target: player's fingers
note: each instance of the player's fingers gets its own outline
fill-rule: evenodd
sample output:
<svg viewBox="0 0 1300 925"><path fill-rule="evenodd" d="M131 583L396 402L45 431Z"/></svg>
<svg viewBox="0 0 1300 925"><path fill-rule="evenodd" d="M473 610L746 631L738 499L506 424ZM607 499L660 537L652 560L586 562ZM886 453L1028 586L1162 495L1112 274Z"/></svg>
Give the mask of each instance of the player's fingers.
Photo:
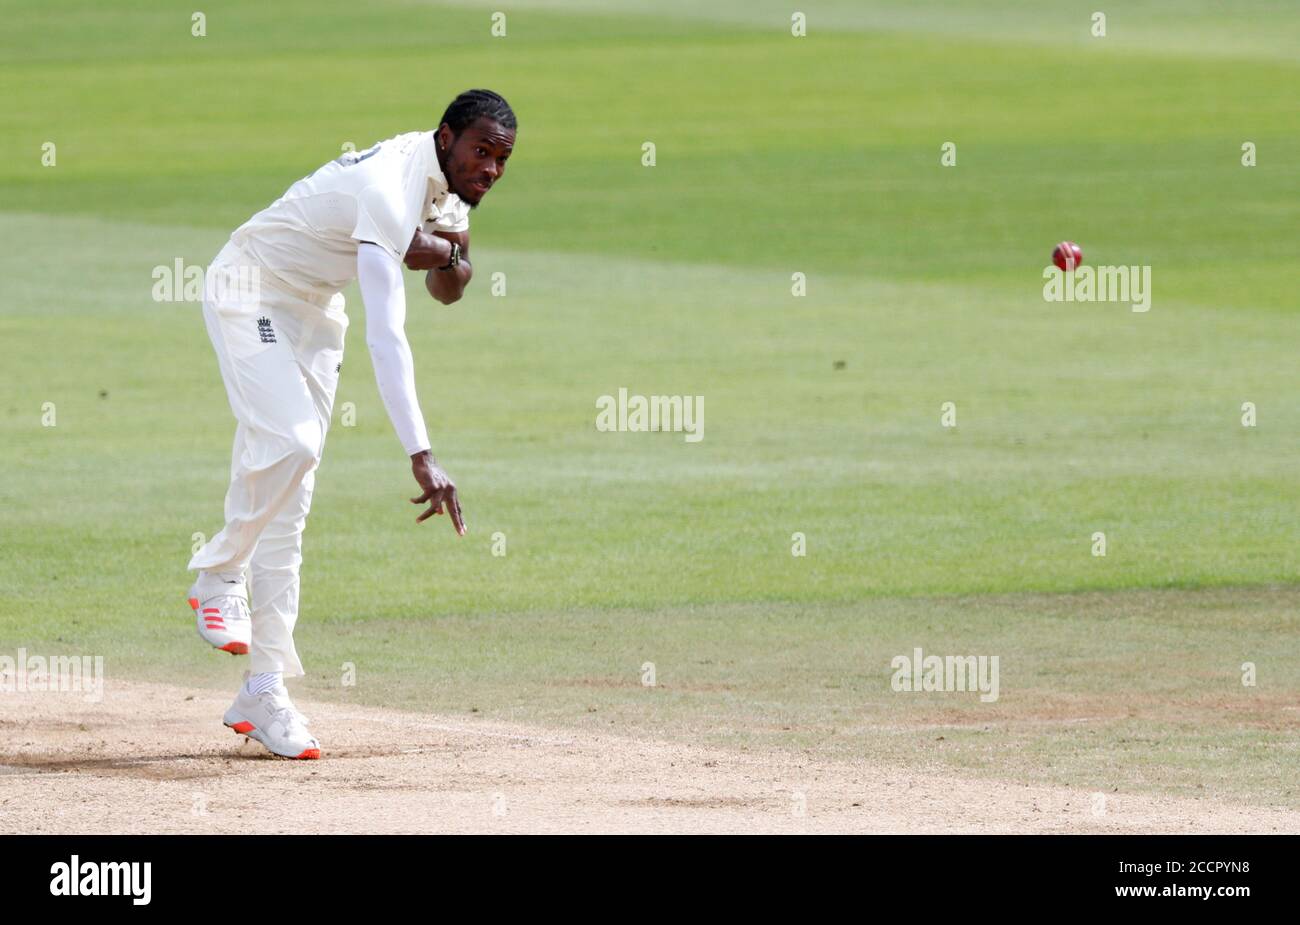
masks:
<svg viewBox="0 0 1300 925"><path fill-rule="evenodd" d="M417 523L421 523L437 512L436 507L430 507L421 513L417 518Z"/></svg>
<svg viewBox="0 0 1300 925"><path fill-rule="evenodd" d="M459 535L465 535L466 529L460 505L454 486L450 491L448 496L447 505L448 512Z"/></svg>
<svg viewBox="0 0 1300 925"><path fill-rule="evenodd" d="M430 488L427 489L418 497L410 499L411 503L416 504L422 504L428 502L435 493L436 489Z"/></svg>

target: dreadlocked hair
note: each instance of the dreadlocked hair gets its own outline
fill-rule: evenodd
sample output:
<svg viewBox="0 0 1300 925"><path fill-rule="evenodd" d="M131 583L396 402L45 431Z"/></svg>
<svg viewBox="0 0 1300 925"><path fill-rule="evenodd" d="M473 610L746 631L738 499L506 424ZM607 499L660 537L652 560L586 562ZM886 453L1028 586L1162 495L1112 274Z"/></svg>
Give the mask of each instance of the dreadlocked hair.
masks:
<svg viewBox="0 0 1300 925"><path fill-rule="evenodd" d="M485 117L497 122L504 128L515 131L517 125L515 113L503 97L492 91L484 89L472 89L459 94L447 108L442 117L440 124L446 123L457 136L467 127L480 118Z"/></svg>

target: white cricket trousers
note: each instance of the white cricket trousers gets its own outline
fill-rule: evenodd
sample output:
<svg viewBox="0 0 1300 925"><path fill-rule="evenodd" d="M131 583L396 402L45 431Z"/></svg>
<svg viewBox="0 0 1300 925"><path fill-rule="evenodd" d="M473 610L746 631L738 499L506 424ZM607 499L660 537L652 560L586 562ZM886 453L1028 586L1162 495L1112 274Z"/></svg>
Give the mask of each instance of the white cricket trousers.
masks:
<svg viewBox="0 0 1300 925"><path fill-rule="evenodd" d="M249 667L252 672L282 672L287 678L304 674L292 637L298 614L302 537L337 388L348 321L341 292L328 297L295 290L273 279L232 239L208 268L202 309L237 425L232 453L230 483L225 499L225 526L190 560L189 569L247 574L253 627Z"/></svg>

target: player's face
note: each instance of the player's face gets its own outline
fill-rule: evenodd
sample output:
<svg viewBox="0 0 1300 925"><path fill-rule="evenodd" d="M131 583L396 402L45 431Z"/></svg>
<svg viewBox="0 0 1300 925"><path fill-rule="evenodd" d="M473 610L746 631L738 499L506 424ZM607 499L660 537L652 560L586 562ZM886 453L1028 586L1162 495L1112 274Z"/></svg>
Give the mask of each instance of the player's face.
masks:
<svg viewBox="0 0 1300 925"><path fill-rule="evenodd" d="M476 122L464 129L458 138L451 142L451 130L444 125L439 135L449 144L445 170L451 190L471 207L475 207L503 174L515 140L516 131L504 128L496 121L481 116Z"/></svg>

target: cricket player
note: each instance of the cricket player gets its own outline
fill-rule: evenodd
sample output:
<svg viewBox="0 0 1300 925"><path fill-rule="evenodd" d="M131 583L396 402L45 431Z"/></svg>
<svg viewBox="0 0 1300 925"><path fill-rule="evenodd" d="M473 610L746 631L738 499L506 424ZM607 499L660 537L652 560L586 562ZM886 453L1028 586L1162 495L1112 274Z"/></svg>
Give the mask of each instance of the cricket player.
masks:
<svg viewBox="0 0 1300 925"><path fill-rule="evenodd" d="M423 271L429 295L445 305L458 301L470 279L468 216L503 174L516 137L516 117L499 94L477 88L461 94L448 106L437 130L399 134L362 151L347 153L293 184L284 195L237 229L209 268L205 283L203 314L237 424L222 529L193 556L188 567L199 574L188 594L200 637L221 651L250 655L249 672L224 720L225 725L263 743L278 756L319 759L320 747L286 693L284 678L305 674L292 638L298 614L302 537L337 389L348 322L340 289L356 278L365 304L367 341L381 397L420 490L412 503L427 505L416 522L445 511L460 536L466 529L455 484L435 460L416 394L412 354L405 334L406 306L402 267Z"/></svg>

